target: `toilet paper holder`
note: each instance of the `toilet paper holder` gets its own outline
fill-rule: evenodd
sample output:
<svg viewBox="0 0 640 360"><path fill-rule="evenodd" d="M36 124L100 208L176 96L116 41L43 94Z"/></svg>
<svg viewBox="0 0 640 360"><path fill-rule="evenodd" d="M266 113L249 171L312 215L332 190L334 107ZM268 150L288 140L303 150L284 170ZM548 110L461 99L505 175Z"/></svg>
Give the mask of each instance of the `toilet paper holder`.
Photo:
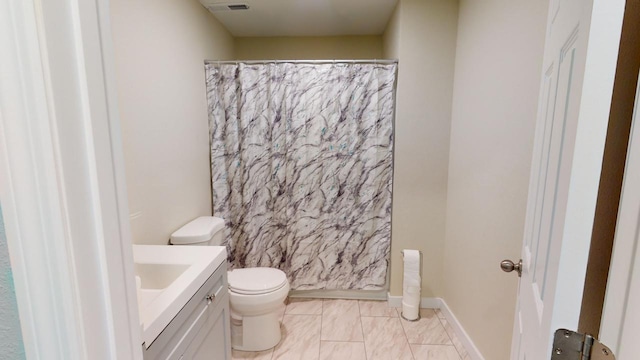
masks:
<svg viewBox="0 0 640 360"><path fill-rule="evenodd" d="M423 252L420 250L418 250L420 260L419 263L420 267L419 272L420 276L422 276L423 270ZM410 319L406 318L402 312L400 312L400 316L405 320L411 322L416 322L420 320L421 316L418 309L418 317L415 319ZM400 252L402 256L403 260L404 258L404 250L401 250Z"/></svg>

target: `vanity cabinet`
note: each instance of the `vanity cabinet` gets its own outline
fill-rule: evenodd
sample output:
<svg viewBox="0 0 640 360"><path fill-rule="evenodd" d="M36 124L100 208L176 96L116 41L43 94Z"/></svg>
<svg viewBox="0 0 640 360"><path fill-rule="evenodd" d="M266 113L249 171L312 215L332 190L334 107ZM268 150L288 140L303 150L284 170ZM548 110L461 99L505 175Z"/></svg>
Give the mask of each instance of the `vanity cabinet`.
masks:
<svg viewBox="0 0 640 360"><path fill-rule="evenodd" d="M209 278L204 284L158 336L148 348L143 345L145 360L231 360L229 299L227 281L227 267L225 261Z"/></svg>

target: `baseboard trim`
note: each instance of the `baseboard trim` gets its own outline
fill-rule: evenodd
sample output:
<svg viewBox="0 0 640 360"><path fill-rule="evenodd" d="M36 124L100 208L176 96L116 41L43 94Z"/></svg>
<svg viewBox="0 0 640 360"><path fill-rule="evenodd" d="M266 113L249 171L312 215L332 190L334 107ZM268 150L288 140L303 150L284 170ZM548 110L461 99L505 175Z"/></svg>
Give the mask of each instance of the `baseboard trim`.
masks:
<svg viewBox="0 0 640 360"><path fill-rule="evenodd" d="M420 306L422 308L440 309L447 321L451 326L467 351L472 360L485 360L485 359L480 352L464 329L461 324L443 299L439 298L428 298L426 297L421 299ZM402 307L402 296L393 296L388 293L387 296L388 306L398 308Z"/></svg>
<svg viewBox="0 0 640 360"><path fill-rule="evenodd" d="M423 297L422 299L421 297L420 308L440 309L441 307L442 299L438 298L429 298ZM387 292L387 301L389 306L398 308L402 307L402 296L392 296Z"/></svg>
<svg viewBox="0 0 640 360"><path fill-rule="evenodd" d="M378 291L360 290L291 290L288 295L291 298L304 298L327 299L345 299L368 300L386 300L389 293L383 290Z"/></svg>
<svg viewBox="0 0 640 360"><path fill-rule="evenodd" d="M485 360L485 359L476 346L470 337L466 332L456 317L443 299L439 299L441 304L440 310L451 325L459 339L467 350L472 360Z"/></svg>

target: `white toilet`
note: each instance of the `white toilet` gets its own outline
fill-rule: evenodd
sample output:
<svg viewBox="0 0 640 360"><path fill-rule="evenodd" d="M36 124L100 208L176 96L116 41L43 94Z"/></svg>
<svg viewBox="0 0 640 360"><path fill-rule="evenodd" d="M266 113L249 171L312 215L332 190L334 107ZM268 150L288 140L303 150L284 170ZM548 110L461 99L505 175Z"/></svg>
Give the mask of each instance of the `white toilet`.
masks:
<svg viewBox="0 0 640 360"><path fill-rule="evenodd" d="M272 268L259 267L255 268L236 269L228 272L229 296L230 294L232 347L237 350L252 351L260 351L269 349L277 345L281 338L281 332L278 315L278 310L282 308L290 288L286 275L281 270ZM171 243L175 245L221 245L223 240L224 219L210 216L204 216L196 219L183 226L171 235Z"/></svg>

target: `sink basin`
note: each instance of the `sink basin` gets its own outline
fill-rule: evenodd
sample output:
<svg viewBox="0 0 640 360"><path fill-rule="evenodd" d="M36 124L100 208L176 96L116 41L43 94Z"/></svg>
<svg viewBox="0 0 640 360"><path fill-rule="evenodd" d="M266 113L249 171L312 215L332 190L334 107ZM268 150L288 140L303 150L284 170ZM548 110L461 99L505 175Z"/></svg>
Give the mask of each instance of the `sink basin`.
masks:
<svg viewBox="0 0 640 360"><path fill-rule="evenodd" d="M181 264L146 264L134 263L135 274L140 278L141 287L138 291L138 304L140 313L160 295L162 291L175 282L190 266Z"/></svg>
<svg viewBox="0 0 640 360"><path fill-rule="evenodd" d="M134 266L136 275L141 278L141 285L142 289L148 289L161 290L166 288L172 284L182 273L189 268L189 265L177 264L140 264L136 263Z"/></svg>
<svg viewBox="0 0 640 360"><path fill-rule="evenodd" d="M138 293L138 304L143 341L147 349L155 339L213 273L226 259L226 248L222 246L174 246L152 245L133 245L134 267L136 275L140 277L141 283L141 288Z"/></svg>

